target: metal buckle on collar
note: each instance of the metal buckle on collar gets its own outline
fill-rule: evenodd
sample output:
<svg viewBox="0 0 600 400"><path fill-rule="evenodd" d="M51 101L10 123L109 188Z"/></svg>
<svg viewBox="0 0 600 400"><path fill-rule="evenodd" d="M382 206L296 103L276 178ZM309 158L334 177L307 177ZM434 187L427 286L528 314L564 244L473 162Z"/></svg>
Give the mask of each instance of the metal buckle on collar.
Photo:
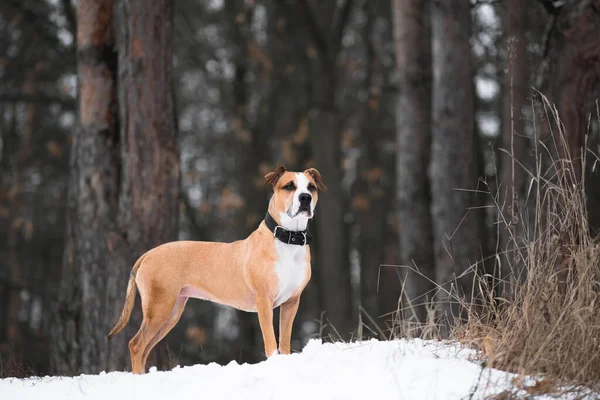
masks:
<svg viewBox="0 0 600 400"><path fill-rule="evenodd" d="M278 228L284 229L284 228L278 225L274 228L273 233L273 237L276 237L276 233Z"/></svg>
<svg viewBox="0 0 600 400"><path fill-rule="evenodd" d="M307 244L307 236L305 232L301 232L304 238L303 246Z"/></svg>

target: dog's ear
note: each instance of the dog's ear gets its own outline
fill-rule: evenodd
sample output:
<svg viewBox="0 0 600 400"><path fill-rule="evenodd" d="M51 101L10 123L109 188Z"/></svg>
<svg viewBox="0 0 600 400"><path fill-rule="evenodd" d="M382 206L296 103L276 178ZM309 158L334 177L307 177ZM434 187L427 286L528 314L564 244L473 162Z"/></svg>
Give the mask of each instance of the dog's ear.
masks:
<svg viewBox="0 0 600 400"><path fill-rule="evenodd" d="M323 191L327 191L327 188L323 181L321 175L317 169L313 168L308 169L303 172L306 173L310 175L313 179L314 180L318 190Z"/></svg>
<svg viewBox="0 0 600 400"><path fill-rule="evenodd" d="M284 173L287 171L285 167L281 166L278 166L275 170L265 175L265 185L270 185L274 186Z"/></svg>

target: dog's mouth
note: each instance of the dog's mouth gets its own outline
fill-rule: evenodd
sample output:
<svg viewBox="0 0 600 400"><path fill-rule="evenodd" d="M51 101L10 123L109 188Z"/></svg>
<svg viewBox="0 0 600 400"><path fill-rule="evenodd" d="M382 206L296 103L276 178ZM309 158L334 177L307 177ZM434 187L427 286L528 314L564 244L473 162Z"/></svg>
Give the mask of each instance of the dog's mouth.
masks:
<svg viewBox="0 0 600 400"><path fill-rule="evenodd" d="M289 216L294 217L301 215L305 215L309 218L311 218L313 213L311 211L309 206L300 206L297 211L293 216L291 215Z"/></svg>

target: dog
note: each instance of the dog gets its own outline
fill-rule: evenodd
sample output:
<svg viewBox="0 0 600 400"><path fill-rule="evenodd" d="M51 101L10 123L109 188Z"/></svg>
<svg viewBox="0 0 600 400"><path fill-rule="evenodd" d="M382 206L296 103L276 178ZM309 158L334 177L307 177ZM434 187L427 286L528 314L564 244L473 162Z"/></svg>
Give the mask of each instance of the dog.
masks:
<svg viewBox="0 0 600 400"><path fill-rule="evenodd" d="M276 354L289 354L293 321L297 312L301 294L311 278L310 237L307 231L309 220L313 218L319 192L327 189L318 170L311 168L301 172L291 172L280 166L265 176L265 185L273 185L273 192L265 218L247 238L230 243L193 241L180 241L170 242L151 249L139 258L133 266L129 279L124 306L120 318L108 335L109 340L121 331L129 320L135 300L136 286L140 293L143 317L139 330L129 343L132 372L136 374L144 373L148 355L155 345L166 336L179 320L189 297L216 302L249 312L257 312L264 342L265 356L270 357ZM273 310L280 306L280 323L279 348L275 337L273 323Z"/></svg>

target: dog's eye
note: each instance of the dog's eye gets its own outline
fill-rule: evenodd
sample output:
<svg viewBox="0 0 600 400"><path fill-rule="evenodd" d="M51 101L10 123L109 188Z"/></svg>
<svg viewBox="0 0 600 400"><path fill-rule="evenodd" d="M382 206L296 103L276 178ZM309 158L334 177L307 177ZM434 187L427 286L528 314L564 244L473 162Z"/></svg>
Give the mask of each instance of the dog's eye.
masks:
<svg viewBox="0 0 600 400"><path fill-rule="evenodd" d="M315 186L311 183L309 183L308 188L309 191L312 192L316 191L317 190Z"/></svg>
<svg viewBox="0 0 600 400"><path fill-rule="evenodd" d="M287 191L291 191L295 190L295 187L293 183L291 182L289 183L284 186L283 185L283 189Z"/></svg>

